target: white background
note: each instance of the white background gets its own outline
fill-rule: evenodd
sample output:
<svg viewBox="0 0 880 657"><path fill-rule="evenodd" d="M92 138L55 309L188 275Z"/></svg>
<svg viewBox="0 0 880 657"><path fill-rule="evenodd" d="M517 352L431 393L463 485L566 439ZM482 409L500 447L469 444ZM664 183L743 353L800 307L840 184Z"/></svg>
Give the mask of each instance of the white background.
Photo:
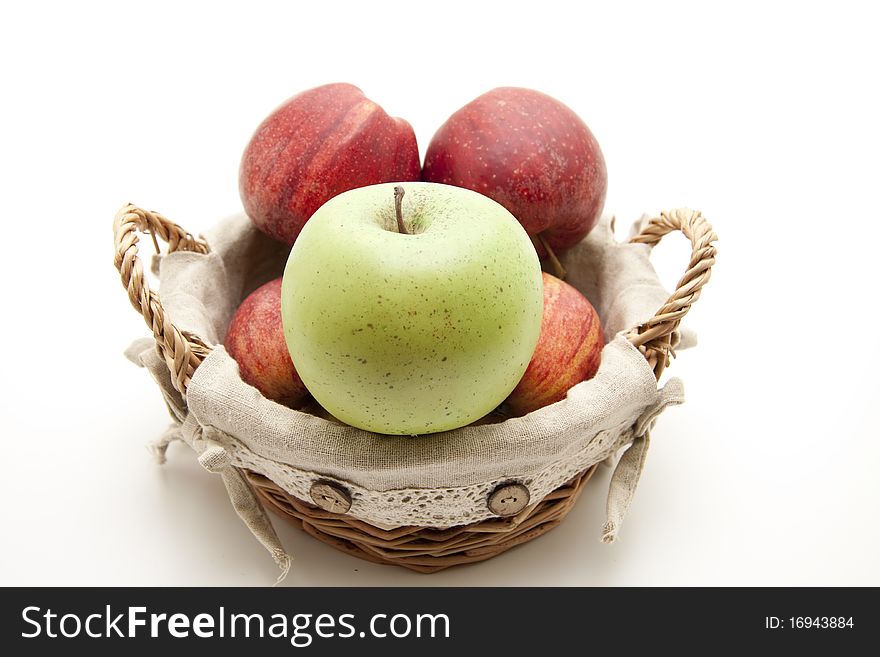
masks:
<svg viewBox="0 0 880 657"><path fill-rule="evenodd" d="M0 480L0 584L263 585L274 583L276 566L234 515L219 479L201 469L185 446L174 445L164 468L154 465L145 447L169 421L154 383L122 357L123 348L148 331L129 305L112 264L111 220L126 201L156 209L197 234L240 207L236 177L241 153L255 127L277 104L297 92L326 82L352 81L389 112L412 122L422 150L448 114L493 86L514 85L536 88L563 100L587 121L603 148L610 176L606 209L618 216L618 231L642 214L685 205L702 210L720 234L718 266L686 324L700 335L699 347L681 354L669 371L685 380L689 402L660 418L640 488L616 545L599 544L609 470L600 471L561 528L489 562L426 576L348 558L274 518L283 543L295 557L288 585L843 585L880 584L878 381L877 322L879 156L876 23L858 3L738 3L723 11L704 3L605 3L507 2L249 3L236 11L211 3L20 3L0 10L2 247L2 476ZM655 263L666 284L673 286L689 252L679 236L655 249Z"/></svg>

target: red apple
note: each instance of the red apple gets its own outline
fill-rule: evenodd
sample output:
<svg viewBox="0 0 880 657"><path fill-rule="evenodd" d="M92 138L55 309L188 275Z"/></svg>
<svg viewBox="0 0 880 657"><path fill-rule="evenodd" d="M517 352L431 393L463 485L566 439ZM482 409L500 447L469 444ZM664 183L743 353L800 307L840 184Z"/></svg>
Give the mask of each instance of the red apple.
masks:
<svg viewBox="0 0 880 657"><path fill-rule="evenodd" d="M245 299L236 311L228 328L225 343L226 350L238 363L242 379L259 390L265 397L286 405L293 406L304 400L308 393L292 362L284 336L281 314L281 277L258 288Z"/></svg>
<svg viewBox="0 0 880 657"><path fill-rule="evenodd" d="M414 181L419 179L420 161L415 135L411 126L404 119L389 117L380 106L366 98L360 89L350 84L339 83L321 86L301 93L289 99L265 119L255 132L244 152L239 173L240 194L247 214L259 229L282 242L292 245L305 223L317 209L332 197L351 189L384 182Z"/></svg>
<svg viewBox="0 0 880 657"><path fill-rule="evenodd" d="M576 288L549 274L543 272L544 298L544 307L540 337L534 354L521 380L506 401L507 410L513 415L520 416L563 399L571 387L594 376L599 367L604 338L600 320L593 306Z"/></svg>
<svg viewBox="0 0 880 657"><path fill-rule="evenodd" d="M436 133L428 147L422 174L423 180L465 187L490 197L508 209L521 223L533 240L540 255L546 255L542 240L557 253L581 241L596 224L603 209L607 185L606 167L599 145L585 123L567 106L547 95L530 89L502 87L483 94L454 113Z"/></svg>

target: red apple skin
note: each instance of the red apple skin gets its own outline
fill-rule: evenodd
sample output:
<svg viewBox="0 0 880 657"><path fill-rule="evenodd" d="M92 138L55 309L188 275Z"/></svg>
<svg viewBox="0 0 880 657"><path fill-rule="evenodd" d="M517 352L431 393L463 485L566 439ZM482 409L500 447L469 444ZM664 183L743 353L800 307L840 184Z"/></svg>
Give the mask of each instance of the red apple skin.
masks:
<svg viewBox="0 0 880 657"><path fill-rule="evenodd" d="M242 379L259 390L264 397L289 406L295 406L304 400L308 393L292 362L284 336L281 314L281 277L263 285L250 294L237 309L228 328L225 343L227 351L238 364Z"/></svg>
<svg viewBox="0 0 880 657"><path fill-rule="evenodd" d="M465 187L490 197L508 209L521 223L533 240L541 256L547 254L535 236L540 233L555 252L563 251L581 241L597 223L603 209L607 187L607 174L604 158L596 140L585 123L566 105L545 94L525 88L503 87L487 92L455 112L435 134L427 149L422 175L423 180Z"/></svg>
<svg viewBox="0 0 880 657"><path fill-rule="evenodd" d="M604 340L603 330L598 315L592 305L576 288L549 274L543 272L544 298L544 308L540 338L532 358L521 380L506 401L508 412L515 416L521 416L563 399L571 387L594 376L599 367Z"/></svg>
<svg viewBox="0 0 880 657"><path fill-rule="evenodd" d="M317 209L332 197L351 189L384 182L415 181L420 177L420 159L414 130L404 119L389 117L380 106L366 98L360 89L350 84L338 83L321 86L303 92L287 100L261 123L244 151L239 172L239 190L246 213L260 230L291 246L306 222Z"/></svg>

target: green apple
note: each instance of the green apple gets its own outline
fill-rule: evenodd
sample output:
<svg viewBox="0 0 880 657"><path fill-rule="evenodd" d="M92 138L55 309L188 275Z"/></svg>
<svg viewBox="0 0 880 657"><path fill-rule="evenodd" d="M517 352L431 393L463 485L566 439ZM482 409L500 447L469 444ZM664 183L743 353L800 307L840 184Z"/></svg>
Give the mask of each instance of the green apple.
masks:
<svg viewBox="0 0 880 657"><path fill-rule="evenodd" d="M329 413L352 426L383 434L414 435L444 431L469 424L490 412L508 396L527 369L540 335L543 306L541 269L534 247L522 226L503 206L477 192L440 184L412 182L373 185L345 192L324 203L307 222L291 250L282 282L282 317L286 342L296 369L308 390Z"/></svg>

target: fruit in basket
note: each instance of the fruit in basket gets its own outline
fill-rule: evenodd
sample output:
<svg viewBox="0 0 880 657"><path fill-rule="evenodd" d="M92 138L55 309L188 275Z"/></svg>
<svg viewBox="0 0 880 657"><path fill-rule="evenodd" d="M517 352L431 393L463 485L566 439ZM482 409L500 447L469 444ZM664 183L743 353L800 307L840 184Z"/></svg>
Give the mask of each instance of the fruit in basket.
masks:
<svg viewBox="0 0 880 657"><path fill-rule="evenodd" d="M239 173L240 193L246 213L260 230L287 244L293 244L305 223L324 202L344 191L382 182L419 180L420 160L415 135L411 126L403 119L390 117L380 106L366 98L360 89L350 84L339 83L321 86L301 93L289 99L269 115L256 130L244 152Z"/></svg>
<svg viewBox="0 0 880 657"><path fill-rule="evenodd" d="M523 415L563 399L571 387L594 376L599 366L604 340L600 319L589 300L574 287L545 272L543 276L544 296L544 307L540 339L525 374L507 400L505 405L510 414L517 416Z"/></svg>
<svg viewBox="0 0 880 657"><path fill-rule="evenodd" d="M510 394L526 369L540 334L543 298L539 261L526 233L510 213L489 198L462 188L418 182L377 185L350 191L329 200L309 220L290 253L283 278L282 307L285 335L292 359L308 390L333 416L353 426L384 434L417 435L461 427L488 414Z"/></svg>
<svg viewBox="0 0 880 657"><path fill-rule="evenodd" d="M257 388L265 397L286 405L293 406L304 400L308 393L291 360L284 337L281 315L281 277L261 286L245 299L236 311L228 328L224 343L229 354L238 363L241 376L245 382Z"/></svg>
<svg viewBox="0 0 880 657"><path fill-rule="evenodd" d="M531 89L504 87L487 92L455 112L434 135L427 149L422 175L423 180L461 186L489 196L505 207L522 223L542 257L547 253L545 245L557 253L580 242L596 224L603 209L607 185L606 165L598 143L585 123L569 107L549 96Z"/></svg>

